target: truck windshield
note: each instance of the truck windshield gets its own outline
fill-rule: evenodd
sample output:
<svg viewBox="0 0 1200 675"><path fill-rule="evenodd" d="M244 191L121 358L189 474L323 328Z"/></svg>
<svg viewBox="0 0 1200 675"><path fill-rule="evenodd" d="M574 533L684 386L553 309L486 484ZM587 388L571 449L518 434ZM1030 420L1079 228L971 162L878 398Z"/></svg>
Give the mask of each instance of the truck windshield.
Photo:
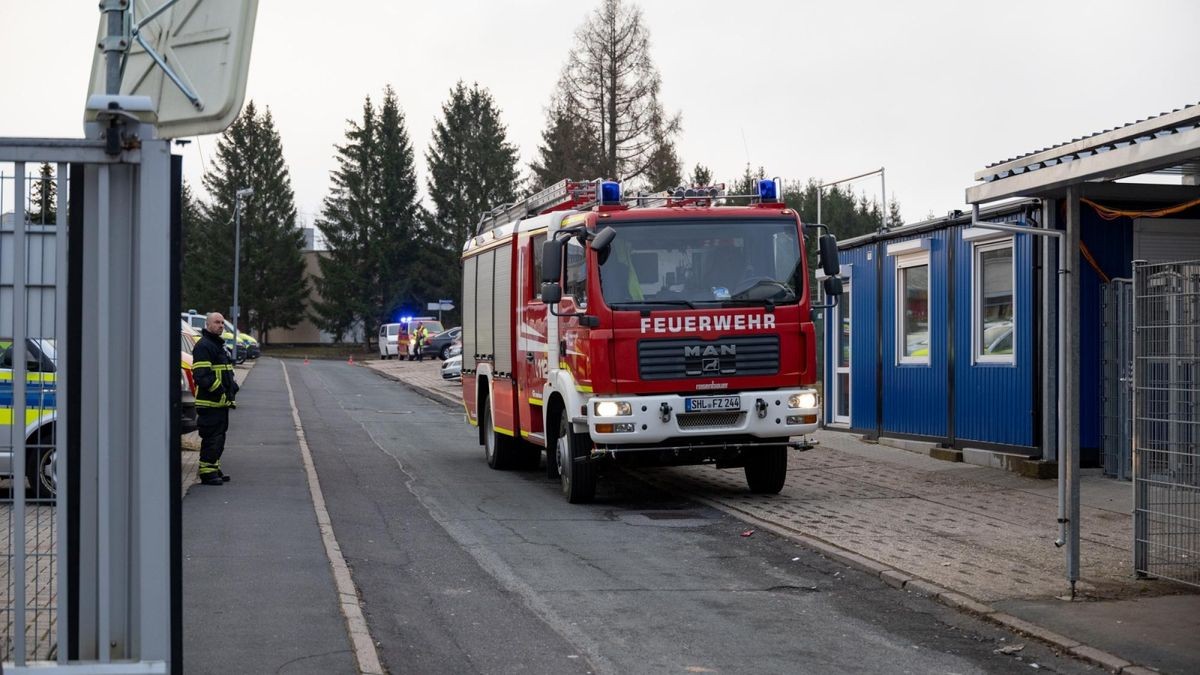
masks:
<svg viewBox="0 0 1200 675"><path fill-rule="evenodd" d="M802 290L799 237L795 220L731 220L633 222L612 224L617 234L600 265L601 291L606 303L617 309L658 305L699 306L753 304L785 304L797 302Z"/></svg>

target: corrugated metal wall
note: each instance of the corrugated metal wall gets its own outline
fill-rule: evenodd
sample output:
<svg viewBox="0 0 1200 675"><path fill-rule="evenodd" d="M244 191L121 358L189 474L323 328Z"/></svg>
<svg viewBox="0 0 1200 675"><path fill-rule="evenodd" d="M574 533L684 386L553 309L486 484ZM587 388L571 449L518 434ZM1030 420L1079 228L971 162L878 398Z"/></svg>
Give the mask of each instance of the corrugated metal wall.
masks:
<svg viewBox="0 0 1200 675"><path fill-rule="evenodd" d="M894 256L885 256L883 263L882 305L883 391L883 433L889 433L941 437L946 436L948 417L947 356L948 244L950 236L949 230L938 230L917 236L888 240L888 245L913 239L929 239L929 277L928 318L930 330L928 364L899 364L897 358L896 331L896 261Z"/></svg>
<svg viewBox="0 0 1200 675"><path fill-rule="evenodd" d="M1035 372L1034 279L1037 263L1033 257L1033 236L1014 234L1014 247L1016 336L1014 364L973 363L972 289L974 245L961 239L962 226L953 228L955 280L954 287L956 314L954 324L955 383L954 396L954 434L956 439L971 440L1010 445L1034 446L1036 438L1034 424L1036 419L1033 381Z"/></svg>

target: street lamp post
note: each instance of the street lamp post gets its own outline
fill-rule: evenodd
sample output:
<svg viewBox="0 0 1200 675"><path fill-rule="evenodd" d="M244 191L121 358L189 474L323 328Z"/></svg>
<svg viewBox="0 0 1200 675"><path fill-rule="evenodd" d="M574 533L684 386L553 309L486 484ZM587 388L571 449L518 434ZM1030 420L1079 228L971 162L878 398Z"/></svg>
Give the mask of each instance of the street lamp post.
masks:
<svg viewBox="0 0 1200 675"><path fill-rule="evenodd" d="M254 194L254 188L243 188L235 192L235 237L234 241L235 249L233 287L233 300L231 310L231 317L233 324L232 332L234 336L234 360L236 363L240 346L238 325L239 315L238 293L239 287L240 257L240 217L242 200Z"/></svg>

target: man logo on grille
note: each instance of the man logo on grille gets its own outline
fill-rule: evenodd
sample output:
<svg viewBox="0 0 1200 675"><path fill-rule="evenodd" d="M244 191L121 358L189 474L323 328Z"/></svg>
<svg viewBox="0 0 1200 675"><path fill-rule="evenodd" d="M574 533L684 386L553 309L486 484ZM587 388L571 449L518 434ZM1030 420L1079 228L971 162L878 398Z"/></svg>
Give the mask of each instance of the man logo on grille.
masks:
<svg viewBox="0 0 1200 675"><path fill-rule="evenodd" d="M685 358L691 357L732 356L736 355L736 345L732 344L725 344L721 345L706 345L684 346L684 353Z"/></svg>
<svg viewBox="0 0 1200 675"><path fill-rule="evenodd" d="M720 373L720 359L716 357L712 358L705 358L702 362L702 371L705 373Z"/></svg>

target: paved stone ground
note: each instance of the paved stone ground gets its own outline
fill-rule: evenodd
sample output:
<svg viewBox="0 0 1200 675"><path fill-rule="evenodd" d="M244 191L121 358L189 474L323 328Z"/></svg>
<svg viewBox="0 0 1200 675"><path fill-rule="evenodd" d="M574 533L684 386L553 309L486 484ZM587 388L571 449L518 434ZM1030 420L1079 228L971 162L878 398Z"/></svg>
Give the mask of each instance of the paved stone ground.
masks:
<svg viewBox="0 0 1200 675"><path fill-rule="evenodd" d="M57 531L53 504L31 504L26 505L25 522L25 608L25 622L26 656L31 659L44 659L49 657L55 643L57 592L57 578L53 567L57 557ZM14 555L13 543L13 506L10 500L0 504L0 559L0 652L0 661L12 661L12 642L14 617L12 612L13 594L12 564Z"/></svg>
<svg viewBox="0 0 1200 675"><path fill-rule="evenodd" d="M1198 589L1136 578L1132 569L1132 485L1085 470L1082 480L1081 569L1077 603L1058 600L1068 594L1064 551L1053 544L1058 535L1056 481L1026 478L1003 470L938 460L927 456L862 441L854 434L820 430L812 438L817 447L789 455L789 478L781 495L763 496L748 494L742 469L718 470L709 466L639 469L635 474L663 488L694 498L862 561L916 590L926 587L932 595L949 590L947 604L994 616L1001 623L1013 619L1002 612L1013 612L1053 639L1052 630L1072 635L1071 645L1083 641L1127 654L1129 628L1117 621L1108 626L1094 620L1083 633L1080 616L1104 616L1099 601L1118 613L1125 602L1138 602L1147 614L1158 611L1160 628L1131 660L1175 670L1178 663L1200 663L1200 647L1187 637L1200 615ZM361 363L452 405L461 407L459 381L442 381L439 364L371 360ZM1081 654L1097 664L1105 660Z"/></svg>

